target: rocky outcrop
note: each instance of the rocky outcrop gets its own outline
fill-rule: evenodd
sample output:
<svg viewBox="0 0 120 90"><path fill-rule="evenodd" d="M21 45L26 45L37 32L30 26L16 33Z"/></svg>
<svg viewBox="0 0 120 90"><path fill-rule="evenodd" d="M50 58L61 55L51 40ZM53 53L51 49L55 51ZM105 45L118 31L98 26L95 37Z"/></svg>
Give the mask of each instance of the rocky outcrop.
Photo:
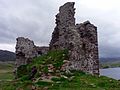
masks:
<svg viewBox="0 0 120 90"><path fill-rule="evenodd" d="M69 53L69 61L70 61L68 65L70 66L66 66L66 69L82 70L83 71L88 72L92 74L99 74L99 68L98 51L97 33L97 28L88 21L85 22L80 24L75 25L75 20L74 15L75 13L74 2L69 2L60 7L59 12L56 16L56 26L52 35L52 39L50 43L50 50L59 49L68 49Z"/></svg>

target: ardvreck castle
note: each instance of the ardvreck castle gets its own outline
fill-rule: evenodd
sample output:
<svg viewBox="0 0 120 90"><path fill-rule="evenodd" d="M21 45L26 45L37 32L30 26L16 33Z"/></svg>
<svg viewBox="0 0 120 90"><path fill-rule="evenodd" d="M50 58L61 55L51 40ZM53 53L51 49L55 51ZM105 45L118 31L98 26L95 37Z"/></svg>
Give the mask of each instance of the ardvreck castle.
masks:
<svg viewBox="0 0 120 90"><path fill-rule="evenodd" d="M21 65L27 64L31 63L31 62L33 58L43 54L45 54L50 50L59 50L68 49L68 59L69 61L65 68L67 70L71 69L72 70L79 70L93 74L93 75L98 74L99 74L99 61L98 50L97 31L97 27L92 24L88 21L78 24L75 23L75 16L74 18L75 13L74 2L69 2L67 3L66 3L62 6L59 8L59 12L56 16L56 26L53 32L51 41L50 42L49 47L41 47L35 46L33 41L32 41L27 38L19 37L17 38L16 51L16 69Z"/></svg>

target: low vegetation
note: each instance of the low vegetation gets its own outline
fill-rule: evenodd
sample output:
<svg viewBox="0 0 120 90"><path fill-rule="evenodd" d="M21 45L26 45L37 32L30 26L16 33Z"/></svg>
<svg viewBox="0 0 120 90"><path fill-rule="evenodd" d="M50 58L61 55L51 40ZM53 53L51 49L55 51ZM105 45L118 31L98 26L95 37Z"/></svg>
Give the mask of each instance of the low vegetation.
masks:
<svg viewBox="0 0 120 90"><path fill-rule="evenodd" d="M67 50L58 50L56 51L52 51L48 52L48 54L40 56L40 57L35 58L31 64L27 65L23 65L18 68L17 75L18 79L14 80L14 78L12 81L2 80L2 82L0 84L0 90L119 90L120 88L120 82L116 80L103 76L95 76L79 71L70 71L64 72L66 71L62 70L61 69L66 62L68 57L67 54L68 53Z"/></svg>
<svg viewBox="0 0 120 90"><path fill-rule="evenodd" d="M13 73L13 64L11 63L2 63L1 61L0 66L0 81L6 80L4 81L8 80L12 80L14 78Z"/></svg>

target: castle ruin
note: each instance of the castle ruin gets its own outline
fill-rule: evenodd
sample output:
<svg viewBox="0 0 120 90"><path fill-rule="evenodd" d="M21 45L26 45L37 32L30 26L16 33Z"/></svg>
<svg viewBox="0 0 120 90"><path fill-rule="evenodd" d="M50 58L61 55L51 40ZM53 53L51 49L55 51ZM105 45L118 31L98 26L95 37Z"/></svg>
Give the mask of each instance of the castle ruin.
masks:
<svg viewBox="0 0 120 90"><path fill-rule="evenodd" d="M18 68L16 67L20 67L19 66L31 63L33 58L39 56L43 54L46 54L48 52L49 48L50 47L41 47L35 46L34 42L31 40L27 38L21 37L19 37L15 40L17 40L16 49L16 61L15 66L16 64L15 68L16 66L15 70Z"/></svg>
<svg viewBox="0 0 120 90"><path fill-rule="evenodd" d="M74 17L75 13L74 2L69 2L60 7L59 12L56 16L56 26L53 32L51 41L50 42L49 48L47 47L38 47L34 45L33 41L26 39L22 37L17 38L16 53L16 63L17 67L24 64L30 63L32 59L33 58L46 53L50 50L60 50L67 49L68 51L69 59L68 57L69 62L67 67L66 65L66 69L75 70L82 70L82 71L90 73L94 75L97 74L99 74L99 63L98 50L97 31L97 27L92 24L88 21L79 24L75 24L75 19Z"/></svg>

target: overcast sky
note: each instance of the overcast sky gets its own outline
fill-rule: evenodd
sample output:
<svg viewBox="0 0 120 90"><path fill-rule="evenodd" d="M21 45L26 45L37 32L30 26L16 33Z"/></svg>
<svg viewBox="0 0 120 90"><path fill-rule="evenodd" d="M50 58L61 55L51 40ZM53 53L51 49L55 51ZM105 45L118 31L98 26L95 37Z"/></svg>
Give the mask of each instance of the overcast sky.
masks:
<svg viewBox="0 0 120 90"><path fill-rule="evenodd" d="M15 51L15 45L17 36L21 36L29 38L32 40L34 40L35 44L40 45L48 45L50 41L52 32L53 32L55 25L55 16L58 12L59 6L60 6L69 1L74 1L75 3L76 13L75 15L77 24L85 21L88 20L96 26L98 27L98 34L99 48L100 56L105 57L120 57L120 0L0 0L0 49L6 50Z"/></svg>

